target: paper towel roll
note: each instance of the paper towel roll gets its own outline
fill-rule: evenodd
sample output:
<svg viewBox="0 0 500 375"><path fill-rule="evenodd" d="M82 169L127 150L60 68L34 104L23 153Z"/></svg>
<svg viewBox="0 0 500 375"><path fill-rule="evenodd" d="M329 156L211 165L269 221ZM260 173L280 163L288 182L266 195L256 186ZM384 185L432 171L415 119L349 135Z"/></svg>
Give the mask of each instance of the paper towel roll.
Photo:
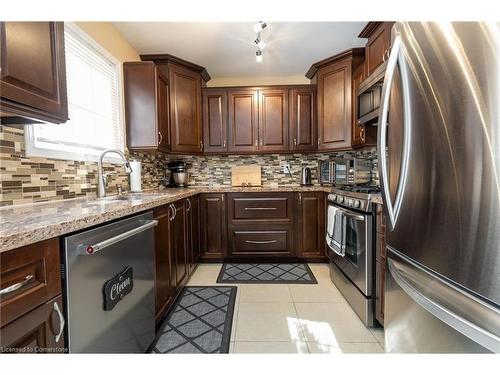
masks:
<svg viewBox="0 0 500 375"><path fill-rule="evenodd" d="M140 161L131 161L130 164L132 171L133 172L129 175L130 181L130 188L131 192L140 192L142 191L141 184L141 169L142 169Z"/></svg>

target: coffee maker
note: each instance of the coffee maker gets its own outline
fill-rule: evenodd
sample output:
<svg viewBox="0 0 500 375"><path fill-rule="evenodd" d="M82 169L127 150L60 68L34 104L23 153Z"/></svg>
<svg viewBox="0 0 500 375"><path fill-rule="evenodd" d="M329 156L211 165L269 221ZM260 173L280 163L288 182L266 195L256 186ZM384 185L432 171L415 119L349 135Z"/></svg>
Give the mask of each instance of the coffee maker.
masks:
<svg viewBox="0 0 500 375"><path fill-rule="evenodd" d="M167 187L188 187L188 179L189 177L187 167L184 161L176 161L170 161L167 166L167 168L170 172L170 175Z"/></svg>

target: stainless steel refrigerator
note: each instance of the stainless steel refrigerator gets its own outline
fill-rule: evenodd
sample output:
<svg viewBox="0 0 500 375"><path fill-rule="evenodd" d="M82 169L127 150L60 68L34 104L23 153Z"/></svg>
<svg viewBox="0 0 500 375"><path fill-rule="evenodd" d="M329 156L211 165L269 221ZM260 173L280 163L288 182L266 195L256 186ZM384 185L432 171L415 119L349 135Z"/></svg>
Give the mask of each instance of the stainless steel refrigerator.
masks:
<svg viewBox="0 0 500 375"><path fill-rule="evenodd" d="M500 352L500 27L500 23L395 23L392 32L392 45L383 87L378 127L379 172L387 223L387 276L385 296L385 352Z"/></svg>

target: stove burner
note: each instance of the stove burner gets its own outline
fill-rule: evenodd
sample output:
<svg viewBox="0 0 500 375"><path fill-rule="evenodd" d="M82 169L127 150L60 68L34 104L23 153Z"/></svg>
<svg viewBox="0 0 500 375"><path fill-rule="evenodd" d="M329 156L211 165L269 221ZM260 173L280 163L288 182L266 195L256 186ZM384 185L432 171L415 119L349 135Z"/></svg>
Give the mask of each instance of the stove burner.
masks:
<svg viewBox="0 0 500 375"><path fill-rule="evenodd" d="M344 185L339 188L339 190L340 190L352 192L364 193L369 194L380 193L380 187L372 185Z"/></svg>

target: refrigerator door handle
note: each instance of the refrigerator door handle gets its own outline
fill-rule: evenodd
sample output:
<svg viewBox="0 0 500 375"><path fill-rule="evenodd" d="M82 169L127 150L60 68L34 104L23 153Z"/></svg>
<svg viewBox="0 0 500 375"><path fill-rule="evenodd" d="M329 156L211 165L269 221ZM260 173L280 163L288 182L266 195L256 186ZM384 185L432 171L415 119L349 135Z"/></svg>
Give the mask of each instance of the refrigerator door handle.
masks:
<svg viewBox="0 0 500 375"><path fill-rule="evenodd" d="M391 49L382 90L381 101L382 105L380 111L378 127L378 151L379 169L381 192L384 203L383 207L388 218L389 228L391 231L394 229L401 206L405 186L407 177L408 164L410 151L411 125L408 74L407 68L403 53L403 44L400 36L396 36ZM399 66L401 72L403 109L403 145L402 160L399 179L394 204L391 200L387 172L386 141L388 113L391 90L395 69Z"/></svg>
<svg viewBox="0 0 500 375"><path fill-rule="evenodd" d="M455 306L459 309L469 308L470 315L472 316L483 324L491 323L495 324L500 317L500 311L490 305L488 305L472 296L468 295L454 287L434 277L417 265L413 265L408 260L405 264L389 256L387 261L389 270L397 284L417 303L436 317L470 339L476 342L491 351L496 353L500 353L500 337L496 334L476 324L462 314L453 311L438 300L440 298L433 298L429 290L433 290L436 296L439 292L448 294L440 297L445 302L452 303L461 300L463 306ZM429 289L426 291L421 289L425 288Z"/></svg>

